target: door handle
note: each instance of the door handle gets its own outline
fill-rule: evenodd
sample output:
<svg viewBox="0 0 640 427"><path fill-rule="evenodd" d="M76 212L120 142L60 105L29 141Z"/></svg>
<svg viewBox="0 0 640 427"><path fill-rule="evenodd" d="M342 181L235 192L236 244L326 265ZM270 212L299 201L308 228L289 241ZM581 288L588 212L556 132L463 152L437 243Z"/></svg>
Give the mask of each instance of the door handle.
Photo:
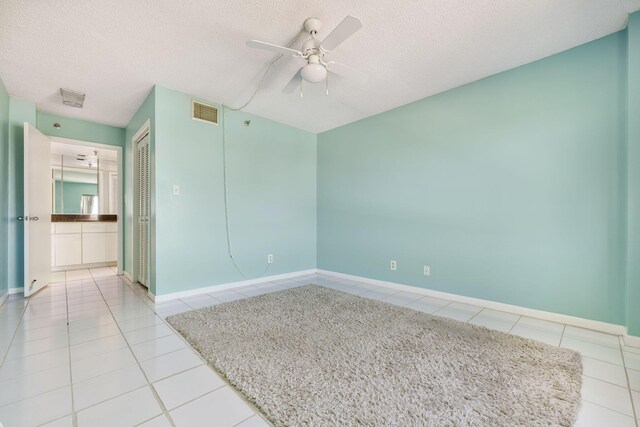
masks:
<svg viewBox="0 0 640 427"><path fill-rule="evenodd" d="M16 219L19 221L23 221L24 219L24 217L22 216L18 216Z"/></svg>
<svg viewBox="0 0 640 427"><path fill-rule="evenodd" d="M31 216L25 216L24 219L24 221L38 221L39 219L39 217L37 216L29 217ZM22 217L18 217L18 220L22 220Z"/></svg>

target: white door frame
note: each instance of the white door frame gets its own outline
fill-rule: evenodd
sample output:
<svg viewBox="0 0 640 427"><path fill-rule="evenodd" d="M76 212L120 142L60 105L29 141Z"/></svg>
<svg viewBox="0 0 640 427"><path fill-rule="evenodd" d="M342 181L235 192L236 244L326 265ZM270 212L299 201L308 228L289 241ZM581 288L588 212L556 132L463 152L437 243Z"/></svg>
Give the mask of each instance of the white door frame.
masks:
<svg viewBox="0 0 640 427"><path fill-rule="evenodd" d="M132 213L132 233L131 237L132 245L132 275L131 279L134 283L139 281L139 250L138 237L139 233L138 220L138 207L139 203L138 180L138 149L137 144L147 134L149 134L149 145L151 142L151 126L150 119L147 119L137 132L133 136L131 140L132 164L132 184L133 190ZM148 251L149 256L148 267L148 274L146 286L150 294L152 289L150 285L151 277L151 262L152 254L151 221L149 222ZM153 160L151 154L151 144L148 150L150 154L149 159L149 203L151 203L151 197L153 182ZM150 209L152 213L154 209Z"/></svg>
<svg viewBox="0 0 640 427"><path fill-rule="evenodd" d="M117 190L117 200L118 204L117 209L117 233L118 237L117 242L117 274L122 276L123 272L124 262L123 255L124 255L123 210L124 201L123 196L123 188L124 184L123 175L123 167L122 148L124 147L93 142L66 138L51 136L49 138L53 141L61 143L79 145L114 150L117 152L117 164L118 172L117 177L118 181Z"/></svg>

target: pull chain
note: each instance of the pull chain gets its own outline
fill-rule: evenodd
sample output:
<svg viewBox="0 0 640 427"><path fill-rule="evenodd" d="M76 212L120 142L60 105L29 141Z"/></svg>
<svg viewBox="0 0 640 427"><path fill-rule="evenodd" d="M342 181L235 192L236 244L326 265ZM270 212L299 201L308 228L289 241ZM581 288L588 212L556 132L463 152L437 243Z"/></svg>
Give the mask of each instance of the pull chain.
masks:
<svg viewBox="0 0 640 427"><path fill-rule="evenodd" d="M325 78L326 90L326 96L330 95L329 94L329 74L327 71L326 80Z"/></svg>

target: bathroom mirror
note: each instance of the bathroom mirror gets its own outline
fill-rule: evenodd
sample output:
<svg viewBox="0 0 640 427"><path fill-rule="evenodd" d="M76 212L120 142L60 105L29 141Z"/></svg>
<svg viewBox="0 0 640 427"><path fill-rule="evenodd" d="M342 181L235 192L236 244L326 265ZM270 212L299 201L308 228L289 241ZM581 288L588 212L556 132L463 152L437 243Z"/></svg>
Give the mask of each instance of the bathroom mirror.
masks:
<svg viewBox="0 0 640 427"><path fill-rule="evenodd" d="M56 154L60 161L58 165L52 165L53 187L53 213L78 214L97 214L99 205L98 182L98 166L95 162L87 161L83 164L77 161L75 157Z"/></svg>
<svg viewBox="0 0 640 427"><path fill-rule="evenodd" d="M118 174L115 150L102 149L98 150L91 147L53 142L51 160L52 194L52 214L117 214L117 178Z"/></svg>

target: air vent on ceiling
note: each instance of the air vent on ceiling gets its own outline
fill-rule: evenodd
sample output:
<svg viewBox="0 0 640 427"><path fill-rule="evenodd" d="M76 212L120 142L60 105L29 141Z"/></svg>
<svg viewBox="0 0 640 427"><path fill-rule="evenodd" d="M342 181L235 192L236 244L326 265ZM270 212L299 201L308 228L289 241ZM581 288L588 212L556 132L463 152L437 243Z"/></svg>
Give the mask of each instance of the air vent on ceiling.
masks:
<svg viewBox="0 0 640 427"><path fill-rule="evenodd" d="M202 103L198 101L192 100L192 119L212 124L218 124L218 109L214 106Z"/></svg>
<svg viewBox="0 0 640 427"><path fill-rule="evenodd" d="M80 92L62 88L60 88L60 93L62 97L63 104L69 106L77 108L83 108L83 104L85 99L85 94Z"/></svg>

